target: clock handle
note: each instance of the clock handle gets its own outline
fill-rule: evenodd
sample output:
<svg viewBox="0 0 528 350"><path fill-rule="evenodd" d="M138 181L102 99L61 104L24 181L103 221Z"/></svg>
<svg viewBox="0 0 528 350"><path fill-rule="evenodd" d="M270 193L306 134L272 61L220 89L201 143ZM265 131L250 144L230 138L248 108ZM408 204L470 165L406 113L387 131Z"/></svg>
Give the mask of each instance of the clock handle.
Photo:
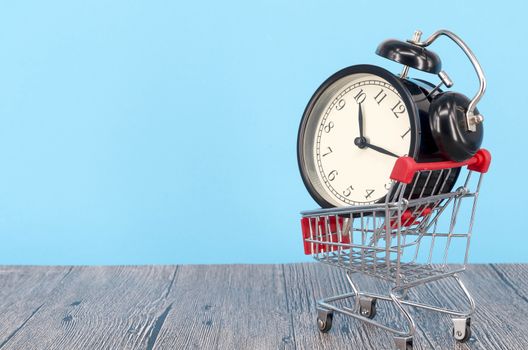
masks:
<svg viewBox="0 0 528 350"><path fill-rule="evenodd" d="M393 180L408 184L412 182L416 172L421 171L430 171L455 168L467 166L469 170L485 173L488 171L491 161L491 153L485 149L481 149L471 158L462 162L444 161L440 162L422 163L417 163L412 157L402 157L398 158L395 164L390 177Z"/></svg>
<svg viewBox="0 0 528 350"><path fill-rule="evenodd" d="M479 101L484 94L486 89L486 79L480 64L472 51L462 39L452 32L444 29L442 29L435 32L428 38L424 41L420 42L413 42L413 44L424 47L426 47L433 43L439 37L443 35L449 38L459 46L469 59L475 70L479 80L479 88L476 94L469 103L466 113L466 119L469 130L474 131L476 130L476 125L483 121L483 115L474 113L476 106Z"/></svg>

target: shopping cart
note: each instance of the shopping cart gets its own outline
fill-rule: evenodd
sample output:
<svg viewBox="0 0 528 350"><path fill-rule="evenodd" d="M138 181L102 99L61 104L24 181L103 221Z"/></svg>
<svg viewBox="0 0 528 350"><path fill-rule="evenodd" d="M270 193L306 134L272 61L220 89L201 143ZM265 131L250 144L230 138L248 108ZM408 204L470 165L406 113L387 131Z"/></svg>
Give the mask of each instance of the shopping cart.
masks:
<svg viewBox="0 0 528 350"><path fill-rule="evenodd" d="M449 162L417 163L410 157L398 158L391 174L392 184L383 204L322 209L302 212L301 221L305 253L313 256L316 260L345 270L352 292L323 299L317 302L317 323L320 331L327 332L331 329L334 312L347 315L394 333L396 349L411 349L416 325L406 306L422 308L452 315L454 339L461 342L468 340L471 334L470 321L475 308L474 300L457 274L465 269L467 262L476 204L483 175L488 170L491 160L490 153L482 148L473 158L461 163ZM411 288L448 277L453 278L467 299L469 306L468 310L460 311L409 300L407 291ZM362 292L353 281L352 275L357 272L388 281L390 288L388 295ZM388 325L375 320L377 300L383 300L393 304L407 324L407 328ZM454 190L448 189L450 176L459 171L466 174L461 186ZM469 217L458 214L467 208L470 212ZM471 179L474 172L479 173L478 177ZM455 254L449 254L450 248Z"/></svg>

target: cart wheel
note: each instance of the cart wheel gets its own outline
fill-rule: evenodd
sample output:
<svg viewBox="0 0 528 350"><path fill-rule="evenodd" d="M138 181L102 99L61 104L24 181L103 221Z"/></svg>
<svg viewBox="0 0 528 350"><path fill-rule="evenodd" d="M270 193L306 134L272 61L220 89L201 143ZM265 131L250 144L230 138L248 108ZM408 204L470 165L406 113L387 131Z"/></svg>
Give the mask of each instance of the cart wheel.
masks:
<svg viewBox="0 0 528 350"><path fill-rule="evenodd" d="M319 330L323 333L327 333L331 328L332 327L333 313L329 312L331 313L327 313L325 317L318 316L317 319L317 323Z"/></svg>
<svg viewBox="0 0 528 350"><path fill-rule="evenodd" d="M360 307L359 310L360 315L367 318L372 319L375 317L376 313L376 305L377 299L372 297L369 297L361 296L359 300Z"/></svg>
<svg viewBox="0 0 528 350"><path fill-rule="evenodd" d="M470 339L471 335L471 331L470 318L466 318L468 319L453 319L454 326L453 329L453 335L456 341L463 343L468 341Z"/></svg>
<svg viewBox="0 0 528 350"><path fill-rule="evenodd" d="M394 337L394 339L396 347L397 350L413 350L413 338L411 337Z"/></svg>
<svg viewBox="0 0 528 350"><path fill-rule="evenodd" d="M470 326L466 326L464 331L455 331L454 327L453 330L453 335L456 341L463 343L468 341L470 338L472 334L471 333L471 328Z"/></svg>

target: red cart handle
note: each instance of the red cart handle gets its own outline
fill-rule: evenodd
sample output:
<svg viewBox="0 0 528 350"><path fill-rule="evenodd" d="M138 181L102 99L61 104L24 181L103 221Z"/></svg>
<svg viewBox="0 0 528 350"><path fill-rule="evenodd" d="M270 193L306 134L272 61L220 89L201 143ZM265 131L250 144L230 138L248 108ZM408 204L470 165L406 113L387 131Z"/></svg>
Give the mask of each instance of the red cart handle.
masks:
<svg viewBox="0 0 528 350"><path fill-rule="evenodd" d="M395 164L390 177L393 180L407 184L411 183L417 171L432 170L439 170L467 166L469 170L485 173L488 171L491 161L491 154L485 149L481 149L471 158L462 162L457 162L449 161L425 163L417 163L412 157L402 157L398 158Z"/></svg>

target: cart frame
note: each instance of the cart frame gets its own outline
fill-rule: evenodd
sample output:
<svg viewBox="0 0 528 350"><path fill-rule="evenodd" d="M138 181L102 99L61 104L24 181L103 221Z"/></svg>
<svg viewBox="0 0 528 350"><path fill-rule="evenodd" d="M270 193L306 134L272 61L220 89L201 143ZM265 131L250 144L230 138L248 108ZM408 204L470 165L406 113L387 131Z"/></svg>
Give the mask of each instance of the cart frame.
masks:
<svg viewBox="0 0 528 350"><path fill-rule="evenodd" d="M458 275L466 268L478 196L483 176L488 170L491 160L491 154L482 148L471 159L460 163L452 162L418 163L408 157L401 157L396 162L391 175L392 184L383 202L371 205L321 209L302 212L301 222L305 253L312 255L315 260L344 270L351 292L322 299L317 302L317 324L321 332L327 332L331 329L334 312L349 316L393 333L396 348L400 350L412 349L416 325L407 307L415 307L452 315L454 339L460 342L466 342L471 336L471 316L475 310L475 301ZM452 278L467 299L468 307L462 311L413 301L407 298L408 289L446 278ZM396 327L374 320L378 299L392 303L406 321L408 327ZM362 291L352 278L354 273L361 273L390 282L390 288L387 295ZM467 172L463 185L454 190L449 189L449 179L463 167L467 167ZM453 257L448 254L455 242L465 244L464 253L459 255L460 265L452 265ZM470 216L467 222L460 222L458 217L464 202L470 204ZM473 173L478 173L478 179L471 181ZM352 300L354 304L342 305Z"/></svg>

